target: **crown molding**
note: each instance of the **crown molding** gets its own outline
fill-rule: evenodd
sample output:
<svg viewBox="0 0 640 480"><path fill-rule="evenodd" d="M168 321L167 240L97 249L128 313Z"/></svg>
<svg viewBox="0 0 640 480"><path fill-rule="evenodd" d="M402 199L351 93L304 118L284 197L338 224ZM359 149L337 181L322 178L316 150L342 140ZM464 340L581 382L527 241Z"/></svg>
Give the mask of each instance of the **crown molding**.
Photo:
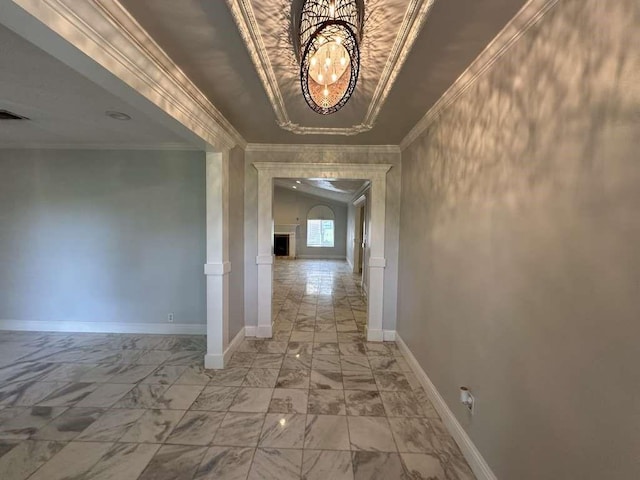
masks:
<svg viewBox="0 0 640 480"><path fill-rule="evenodd" d="M84 144L79 143L69 144L51 144L29 143L23 143L21 144L0 144L0 150L106 150L129 151L133 150L138 151L200 151L201 149L185 144L174 143L158 144L132 144L134 145L120 144L102 143L98 144L94 143Z"/></svg>
<svg viewBox="0 0 640 480"><path fill-rule="evenodd" d="M289 171L295 169L311 173L320 172L343 172L357 171L361 174L364 174L362 178L367 179L375 177L381 174L385 174L394 166L391 164L368 164L346 163L311 163L269 162L253 162L254 168L260 172L279 171ZM348 175L343 174L337 178L348 178ZM300 175L294 175L292 176L283 178L292 178L302 176Z"/></svg>
<svg viewBox="0 0 640 480"><path fill-rule="evenodd" d="M279 152L283 153L316 152L337 152L360 153L400 154L400 148L396 145L340 145L332 144L328 145L320 144L266 144L250 143L246 145L245 152Z"/></svg>
<svg viewBox="0 0 640 480"><path fill-rule="evenodd" d="M286 123L279 123L279 126L283 129L299 135L334 135L353 136L368 131L373 128L373 125L369 125L361 124L350 127L304 127L292 122L288 122Z"/></svg>
<svg viewBox="0 0 640 480"><path fill-rule="evenodd" d="M117 0L97 0L82 2L71 0L13 0L13 2L55 32L61 37L215 148L220 149L230 149L237 145L243 146L247 143L239 133Z"/></svg>
<svg viewBox="0 0 640 480"><path fill-rule="evenodd" d="M373 97L363 124L373 126L401 69L419 34L436 0L424 0L422 1L411 1L408 6L401 26L375 91Z"/></svg>
<svg viewBox="0 0 640 480"><path fill-rule="evenodd" d="M291 124L277 80L267 53L253 9L250 0L227 0L227 4L230 9L235 22L245 43L270 102L274 110L279 126Z"/></svg>
<svg viewBox="0 0 640 480"><path fill-rule="evenodd" d="M400 149L404 150L409 146L452 104L463 94L501 58L529 29L537 23L557 4L558 0L529 0L478 56L471 64L456 80L418 122L404 138L400 144Z"/></svg>
<svg viewBox="0 0 640 480"><path fill-rule="evenodd" d="M263 42L259 26L250 0L226 0L253 62L276 116L277 124L283 129L298 135L336 135L353 136L372 129L392 87L433 5L436 0L409 0L406 12L375 90L366 114L362 122L351 127L335 128L308 127L292 122L290 118L266 48Z"/></svg>

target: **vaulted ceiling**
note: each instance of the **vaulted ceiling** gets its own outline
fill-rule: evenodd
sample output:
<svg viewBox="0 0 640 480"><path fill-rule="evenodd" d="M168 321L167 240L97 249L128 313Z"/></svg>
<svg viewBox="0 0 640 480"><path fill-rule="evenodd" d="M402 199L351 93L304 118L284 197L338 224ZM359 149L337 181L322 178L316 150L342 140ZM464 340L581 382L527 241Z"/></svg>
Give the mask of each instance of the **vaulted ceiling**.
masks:
<svg viewBox="0 0 640 480"><path fill-rule="evenodd" d="M357 89L349 103L338 113L322 117L308 109L300 91L297 65L288 39L291 0L230 0L226 2L206 0L155 0L151 2L120 0L130 13L250 143L311 143L398 144L409 131L526 2L520 0L367 0L365 30L361 49L362 67Z"/></svg>

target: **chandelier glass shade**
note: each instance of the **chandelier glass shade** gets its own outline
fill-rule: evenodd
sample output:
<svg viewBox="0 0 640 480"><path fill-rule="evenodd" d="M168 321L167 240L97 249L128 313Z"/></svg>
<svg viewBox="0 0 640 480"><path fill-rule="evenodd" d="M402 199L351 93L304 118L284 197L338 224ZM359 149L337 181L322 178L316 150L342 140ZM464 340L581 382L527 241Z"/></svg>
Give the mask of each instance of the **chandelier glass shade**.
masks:
<svg viewBox="0 0 640 480"><path fill-rule="evenodd" d="M306 0L303 4L298 22L293 23L294 44L300 61L300 78L303 95L310 108L319 114L328 115L336 112L345 105L355 90L359 74L360 60L359 42L364 8L362 0Z"/></svg>

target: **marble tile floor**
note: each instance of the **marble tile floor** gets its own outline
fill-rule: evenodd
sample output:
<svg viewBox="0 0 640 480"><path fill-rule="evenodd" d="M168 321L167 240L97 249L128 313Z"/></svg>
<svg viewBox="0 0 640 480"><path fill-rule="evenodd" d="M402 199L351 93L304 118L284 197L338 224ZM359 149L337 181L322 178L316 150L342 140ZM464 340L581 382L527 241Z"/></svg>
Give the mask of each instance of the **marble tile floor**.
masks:
<svg viewBox="0 0 640 480"><path fill-rule="evenodd" d="M274 338L267 340L245 338L225 370L203 370L204 336L88 334L29 332L0 332L0 477L4 480L118 479L127 480L330 479L334 480L405 479L469 480L475 478L395 343L369 343L365 342L366 299L362 296L359 281L342 261L277 261L274 270Z"/></svg>

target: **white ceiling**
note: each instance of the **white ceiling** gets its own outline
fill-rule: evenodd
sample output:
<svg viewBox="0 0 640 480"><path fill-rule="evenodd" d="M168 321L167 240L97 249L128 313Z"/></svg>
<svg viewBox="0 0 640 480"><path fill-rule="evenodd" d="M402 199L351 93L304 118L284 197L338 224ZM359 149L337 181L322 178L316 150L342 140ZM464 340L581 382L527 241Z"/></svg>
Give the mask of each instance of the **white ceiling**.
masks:
<svg viewBox="0 0 640 480"><path fill-rule="evenodd" d="M349 179L338 179L334 180L326 179L305 179L277 178L273 180L275 186L300 192L344 203L350 202L356 193L362 189L368 182L367 180Z"/></svg>
<svg viewBox="0 0 640 480"><path fill-rule="evenodd" d="M29 118L25 121L0 121L0 148L44 147L129 148L164 148L187 149L193 148L172 131L158 124L151 118L137 110L0 24L0 109L5 109ZM128 121L120 121L107 117L104 111L122 111L133 117Z"/></svg>

